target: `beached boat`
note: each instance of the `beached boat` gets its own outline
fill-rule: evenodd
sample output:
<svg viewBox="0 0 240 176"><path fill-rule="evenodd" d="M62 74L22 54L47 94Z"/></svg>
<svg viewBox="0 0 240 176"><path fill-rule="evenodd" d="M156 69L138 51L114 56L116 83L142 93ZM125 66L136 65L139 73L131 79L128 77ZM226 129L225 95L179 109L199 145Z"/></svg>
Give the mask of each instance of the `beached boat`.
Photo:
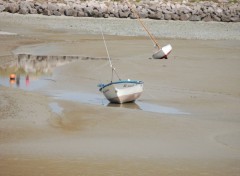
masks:
<svg viewBox="0 0 240 176"><path fill-rule="evenodd" d="M172 46L169 44L165 46L160 49L159 49L151 56L155 59L160 59L165 58L166 60L168 55L172 50Z"/></svg>
<svg viewBox="0 0 240 176"><path fill-rule="evenodd" d="M141 25L147 33L149 37L153 43L157 50L152 56L154 59L161 59L165 58L165 59L169 58L167 56L169 55L172 50L172 46L170 44L163 46L165 47L160 47L160 46L157 41L154 37L149 31L144 23L140 18L140 17L137 12L133 9L131 5L128 1L129 0L126 0L126 2L131 10L134 14Z"/></svg>
<svg viewBox="0 0 240 176"><path fill-rule="evenodd" d="M117 73L115 68L113 67L106 43L102 30L101 29L102 35L102 36L106 50L107 51L108 59L110 66L110 67L112 70L111 82L106 84L99 84L98 87L100 87L99 91L101 91L108 100L112 103L120 103L132 102L139 98L143 91L143 82L138 80L129 80L131 79L124 80L120 79L120 78ZM114 74L118 77L118 81L113 81L113 74Z"/></svg>
<svg viewBox="0 0 240 176"><path fill-rule="evenodd" d="M118 80L120 81L112 82L111 82L107 84L103 84L100 86L100 90L108 100L112 103L121 103L132 102L139 98L141 94L143 91L143 83L142 81L130 80Z"/></svg>

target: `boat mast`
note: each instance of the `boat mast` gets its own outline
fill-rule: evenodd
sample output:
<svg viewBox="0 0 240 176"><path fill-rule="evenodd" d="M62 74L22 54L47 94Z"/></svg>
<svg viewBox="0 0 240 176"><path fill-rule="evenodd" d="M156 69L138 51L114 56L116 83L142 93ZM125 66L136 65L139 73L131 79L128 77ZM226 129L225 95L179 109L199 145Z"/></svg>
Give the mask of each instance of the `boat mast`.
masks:
<svg viewBox="0 0 240 176"><path fill-rule="evenodd" d="M158 48L159 49L160 49L160 45L158 44L156 40L153 36L149 31L144 23L140 18L140 17L137 12L133 9L131 5L128 1L129 0L126 0L126 2L131 10L137 18L139 22L143 27L144 29L148 34L150 38L153 42Z"/></svg>

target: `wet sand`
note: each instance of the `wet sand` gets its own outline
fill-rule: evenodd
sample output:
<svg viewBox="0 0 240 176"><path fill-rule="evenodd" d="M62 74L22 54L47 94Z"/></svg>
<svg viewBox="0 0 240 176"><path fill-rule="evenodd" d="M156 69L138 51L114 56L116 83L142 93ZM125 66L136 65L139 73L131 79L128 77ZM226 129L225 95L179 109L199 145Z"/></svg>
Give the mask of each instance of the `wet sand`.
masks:
<svg viewBox="0 0 240 176"><path fill-rule="evenodd" d="M148 103L160 106L175 108L186 113L178 114L149 112L134 108L115 107L60 99L53 96L52 92L78 92L102 96L99 101L105 98L98 91L96 84L100 82L105 82L110 79L110 71L106 60L80 60L55 68L51 75L51 81L47 81L47 84L33 91L28 91L4 86L0 86L0 165L1 175L146 175L227 175L236 176L240 174L240 81L240 40L203 40L167 39L161 40L164 44L171 43L174 49L167 60L157 60L149 59L153 49L147 37L143 36L123 36L105 35L113 62L122 78L140 79L144 81L144 92L138 101L142 103ZM2 20L0 29L8 34L0 35L0 64L4 66L14 59L13 54L24 52L28 54L45 55L76 55L94 57L107 57L100 34L95 34L79 31L67 31L56 24L58 30L47 27L48 21L45 17L39 28L24 22L17 28L13 28L13 23ZM52 103L59 108L55 111L50 107ZM3 68L0 76L7 76ZM16 19L23 20L16 15ZM11 31L15 35L8 35Z"/></svg>

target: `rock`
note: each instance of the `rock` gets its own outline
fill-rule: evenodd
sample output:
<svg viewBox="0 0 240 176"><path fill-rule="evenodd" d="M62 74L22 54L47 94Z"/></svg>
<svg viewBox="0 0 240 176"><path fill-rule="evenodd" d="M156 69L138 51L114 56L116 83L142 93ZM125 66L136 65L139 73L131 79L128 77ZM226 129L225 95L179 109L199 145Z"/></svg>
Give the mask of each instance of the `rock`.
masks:
<svg viewBox="0 0 240 176"><path fill-rule="evenodd" d="M181 13L187 14L191 11L186 7L184 6L178 9L180 10L177 10Z"/></svg>
<svg viewBox="0 0 240 176"><path fill-rule="evenodd" d="M84 11L88 16L92 16L93 11L93 7L89 7L89 6L85 8L84 7Z"/></svg>
<svg viewBox="0 0 240 176"><path fill-rule="evenodd" d="M130 13L129 11L124 11L126 12L120 11L119 12L119 17L122 18L128 18L128 17Z"/></svg>
<svg viewBox="0 0 240 176"><path fill-rule="evenodd" d="M180 16L180 20L183 21L187 21L190 17L190 15L189 14L181 13Z"/></svg>
<svg viewBox="0 0 240 176"><path fill-rule="evenodd" d="M109 17L109 14L103 14L105 15L102 17L107 18Z"/></svg>
<svg viewBox="0 0 240 176"><path fill-rule="evenodd" d="M211 16L214 21L216 21L220 22L221 20L221 18L214 14L211 15Z"/></svg>
<svg viewBox="0 0 240 176"><path fill-rule="evenodd" d="M149 17L148 13L146 9L142 9L139 13L138 11L138 14L140 18L145 18Z"/></svg>
<svg viewBox="0 0 240 176"><path fill-rule="evenodd" d="M28 2L22 1L21 1L19 5L20 8L19 13L22 14L29 14L31 9L32 9L31 6Z"/></svg>
<svg viewBox="0 0 240 176"><path fill-rule="evenodd" d="M221 16L223 14L223 10L221 8L217 8L214 12L216 15Z"/></svg>
<svg viewBox="0 0 240 176"><path fill-rule="evenodd" d="M58 11L59 9L59 7L54 4L50 4L52 3L48 4L47 9L53 13L54 11Z"/></svg>
<svg viewBox="0 0 240 176"><path fill-rule="evenodd" d="M38 7L36 6L41 7L41 3L37 2L35 2L34 6L36 7Z"/></svg>
<svg viewBox="0 0 240 176"><path fill-rule="evenodd" d="M137 19L137 17L134 13L130 13L129 17L132 19Z"/></svg>
<svg viewBox="0 0 240 176"><path fill-rule="evenodd" d="M98 10L98 17L105 17L103 16L107 13L103 12L103 11L100 7Z"/></svg>
<svg viewBox="0 0 240 176"><path fill-rule="evenodd" d="M41 6L41 9L45 10L46 8L47 10L48 4L47 3L43 3Z"/></svg>
<svg viewBox="0 0 240 176"><path fill-rule="evenodd" d="M206 16L201 20L206 22L213 21L212 17L211 19L211 15L208 15Z"/></svg>
<svg viewBox="0 0 240 176"><path fill-rule="evenodd" d="M179 20L180 18L178 14L171 14L171 19L175 20Z"/></svg>
<svg viewBox="0 0 240 176"><path fill-rule="evenodd" d="M164 14L164 19L167 20L171 20L172 16L170 13L166 13L168 14Z"/></svg>
<svg viewBox="0 0 240 176"><path fill-rule="evenodd" d="M125 12L129 11L129 8L126 4L122 6L122 11Z"/></svg>
<svg viewBox="0 0 240 176"><path fill-rule="evenodd" d="M85 15L83 11L84 10L79 10L77 14L78 17L84 17Z"/></svg>
<svg viewBox="0 0 240 176"><path fill-rule="evenodd" d="M71 8L66 8L64 12L65 15L68 16L72 16L77 17L78 13L77 15L77 11Z"/></svg>
<svg viewBox="0 0 240 176"><path fill-rule="evenodd" d="M209 13L213 13L215 10L214 11L213 7L208 7L207 12Z"/></svg>
<svg viewBox="0 0 240 176"><path fill-rule="evenodd" d="M231 18L229 16L223 15L222 14L221 21L226 22L230 22L231 20Z"/></svg>
<svg viewBox="0 0 240 176"><path fill-rule="evenodd" d="M52 11L48 10L49 9L44 9L42 14L44 15L51 16L52 15Z"/></svg>
<svg viewBox="0 0 240 176"><path fill-rule="evenodd" d="M101 12L105 14L108 13L108 7L104 4L100 4L100 8Z"/></svg>
<svg viewBox="0 0 240 176"><path fill-rule="evenodd" d="M73 11L73 16L76 17L78 16L78 12L76 10L72 9Z"/></svg>
<svg viewBox="0 0 240 176"><path fill-rule="evenodd" d="M95 17L101 17L101 13L98 13L100 12L96 9L95 8L92 12L92 16Z"/></svg>
<svg viewBox="0 0 240 176"><path fill-rule="evenodd" d="M119 13L116 9L113 14L113 17L119 18Z"/></svg>
<svg viewBox="0 0 240 176"><path fill-rule="evenodd" d="M54 10L53 15L57 16L61 16L61 13L59 11L55 11Z"/></svg>
<svg viewBox="0 0 240 176"><path fill-rule="evenodd" d="M168 14L172 12L166 9L163 9L162 12L164 14Z"/></svg>
<svg viewBox="0 0 240 176"><path fill-rule="evenodd" d="M19 11L19 14L28 14L29 13L29 9L25 8L21 8Z"/></svg>
<svg viewBox="0 0 240 176"><path fill-rule="evenodd" d="M158 12L150 14L149 15L148 17L152 19L164 19L164 14L161 12Z"/></svg>
<svg viewBox="0 0 240 176"><path fill-rule="evenodd" d="M27 10L31 9L31 7L29 3L24 1L21 1L19 5L20 9L29 9Z"/></svg>
<svg viewBox="0 0 240 176"><path fill-rule="evenodd" d="M192 16L188 19L191 21L200 21L201 19L201 17L197 15L190 15Z"/></svg>
<svg viewBox="0 0 240 176"><path fill-rule="evenodd" d="M38 13L36 9L35 8L31 8L33 9L30 9L29 13L32 14L37 14Z"/></svg>
<svg viewBox="0 0 240 176"><path fill-rule="evenodd" d="M68 8L67 10L66 8L64 14L67 16L73 16L74 14L74 10L72 8Z"/></svg>
<svg viewBox="0 0 240 176"><path fill-rule="evenodd" d="M9 3L8 8L8 12L13 13L15 13L19 11L19 5L16 3Z"/></svg>
<svg viewBox="0 0 240 176"><path fill-rule="evenodd" d="M61 7L60 5L59 9L59 13L60 11L61 15L65 15L65 7Z"/></svg>
<svg viewBox="0 0 240 176"><path fill-rule="evenodd" d="M240 22L240 20L239 16L233 16L235 17L231 17L230 20L233 22Z"/></svg>
<svg viewBox="0 0 240 176"><path fill-rule="evenodd" d="M157 10L157 4L154 4L150 6L149 9L154 12L158 11Z"/></svg>
<svg viewBox="0 0 240 176"><path fill-rule="evenodd" d="M0 5L0 12L3 12L5 10L5 6L4 5Z"/></svg>

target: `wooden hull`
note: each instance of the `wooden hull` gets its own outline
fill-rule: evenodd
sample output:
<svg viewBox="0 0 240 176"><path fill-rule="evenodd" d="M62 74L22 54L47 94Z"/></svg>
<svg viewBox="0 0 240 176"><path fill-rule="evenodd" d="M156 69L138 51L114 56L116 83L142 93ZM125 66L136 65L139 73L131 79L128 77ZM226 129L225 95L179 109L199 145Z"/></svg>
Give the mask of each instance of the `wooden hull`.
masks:
<svg viewBox="0 0 240 176"><path fill-rule="evenodd" d="M125 81L113 82L106 85L103 85L100 89L101 93L102 91L104 95L111 103L120 103L132 102L139 98L141 94L143 91L143 82L141 81L127 81L129 80Z"/></svg>
<svg viewBox="0 0 240 176"><path fill-rule="evenodd" d="M160 59L165 58L166 60L168 55L172 50L172 46L169 44L165 46L161 49L152 55L153 58L156 59Z"/></svg>

